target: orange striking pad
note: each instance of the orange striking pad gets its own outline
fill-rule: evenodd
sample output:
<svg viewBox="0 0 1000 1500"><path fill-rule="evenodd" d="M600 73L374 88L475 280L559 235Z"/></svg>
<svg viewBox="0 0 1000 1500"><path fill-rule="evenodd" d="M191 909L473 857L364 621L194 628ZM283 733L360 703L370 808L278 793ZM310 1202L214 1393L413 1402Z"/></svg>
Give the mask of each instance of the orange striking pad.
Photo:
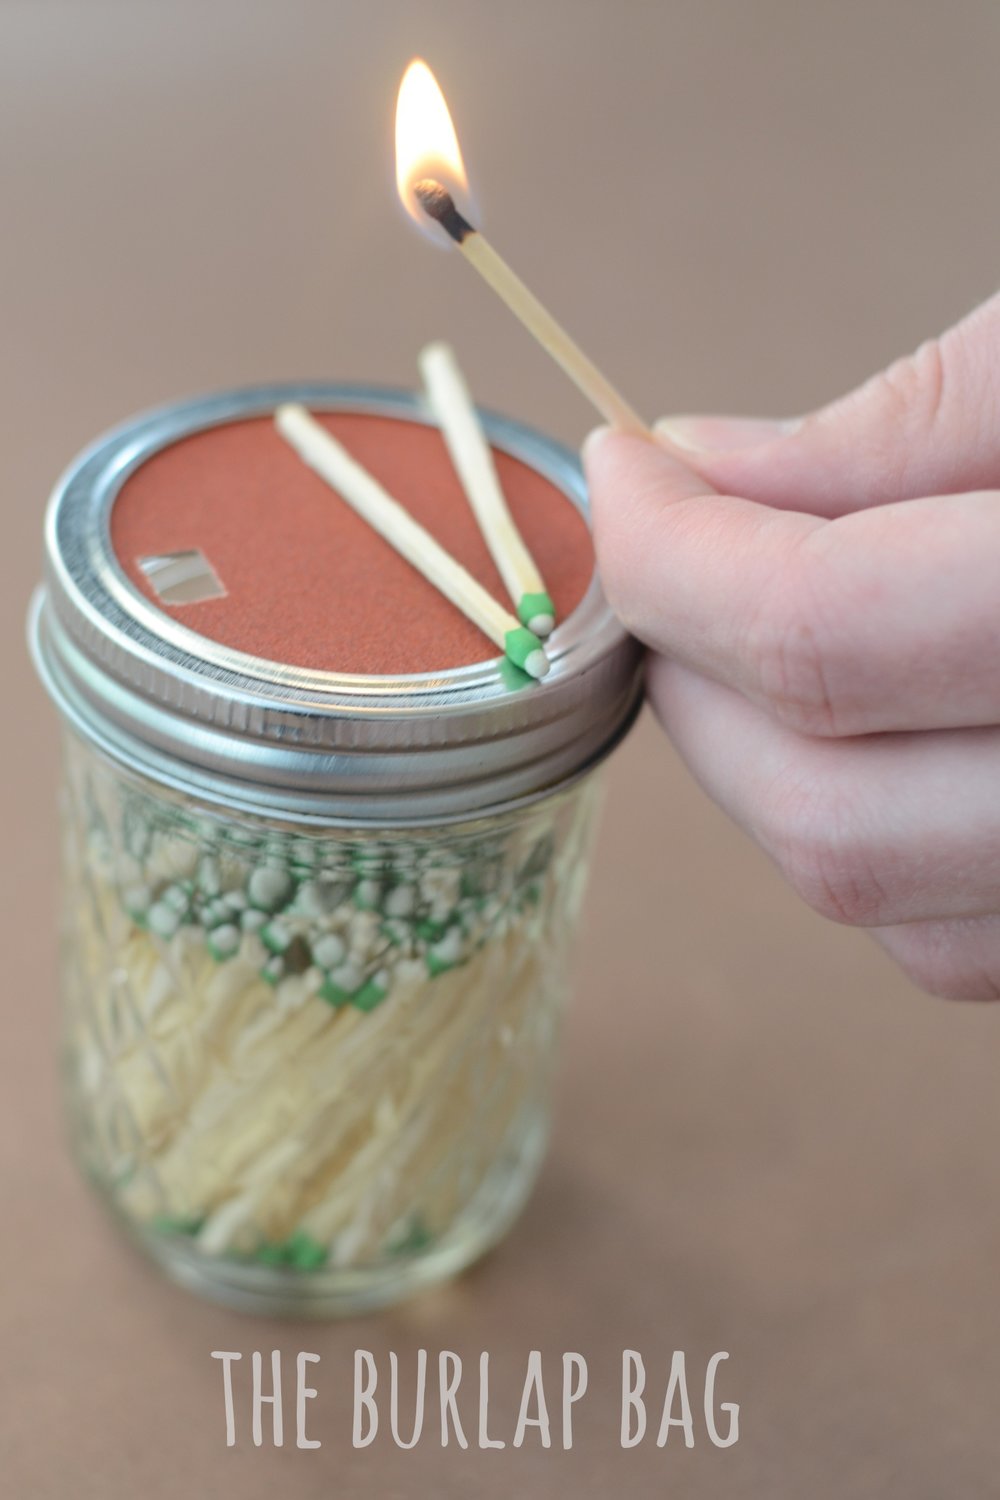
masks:
<svg viewBox="0 0 1000 1500"><path fill-rule="evenodd" d="M284 443L269 417L231 423L189 436L153 455L128 478L111 508L112 549L134 586L164 612L204 636L250 654L301 667L359 674L397 674L437 671L496 657L499 649L373 531ZM480 582L513 611L438 431L418 423L389 417L337 413L318 416L334 435ZM497 452L497 467L510 508L542 573L561 620L581 601L595 563L588 529L573 505L558 489L524 463ZM194 603L163 605L139 565L141 557L200 548L223 584L226 596Z"/></svg>

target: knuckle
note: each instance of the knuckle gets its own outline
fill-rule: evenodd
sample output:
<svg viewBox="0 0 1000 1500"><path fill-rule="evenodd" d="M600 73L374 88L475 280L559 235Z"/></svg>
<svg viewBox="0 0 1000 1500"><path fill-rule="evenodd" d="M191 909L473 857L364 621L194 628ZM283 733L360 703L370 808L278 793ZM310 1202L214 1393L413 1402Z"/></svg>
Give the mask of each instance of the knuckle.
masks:
<svg viewBox="0 0 1000 1500"><path fill-rule="evenodd" d="M772 796L765 839L781 871L798 895L816 912L831 921L850 926L879 926L892 920L893 900L888 876L862 828L858 808L852 800L787 779Z"/></svg>
<svg viewBox="0 0 1000 1500"><path fill-rule="evenodd" d="M997 332L1000 327L1000 300L995 299L938 337L926 340L915 352L900 359L870 380L858 394L863 402L871 402L877 420L869 425L866 441L871 445L867 460L872 471L900 495L927 484L928 455L939 449L943 459L932 471L947 476L942 466L952 452L995 454L997 423L1000 412L1000 381L995 354Z"/></svg>
<svg viewBox="0 0 1000 1500"><path fill-rule="evenodd" d="M933 338L926 341L912 354L896 361L879 377L888 415L896 418L897 430L900 424L926 433L934 430L944 410L947 386L946 376L947 364L944 345L941 339Z"/></svg>
<svg viewBox="0 0 1000 1500"><path fill-rule="evenodd" d="M871 860L856 851L819 843L799 854L789 872L789 879L804 901L822 916L840 924L859 927L880 925L892 914L887 893Z"/></svg>
<svg viewBox="0 0 1000 1500"><path fill-rule="evenodd" d="M946 379L947 360L944 343L938 339L926 340L914 353L901 358L873 377L864 393L878 419L870 428L868 440L873 447L868 460L889 484L897 488L905 486L913 455L939 427L946 410L946 395L951 385Z"/></svg>
<svg viewBox="0 0 1000 1500"><path fill-rule="evenodd" d="M945 412L960 444L970 453L996 455L996 436L1000 422L1000 373L995 356L997 334L1000 330L1000 300L994 299L994 307L981 309L945 334L942 340L943 357L949 369L958 373L950 378L948 406L942 401L939 411ZM995 466L992 462L985 479L992 484Z"/></svg>
<svg viewBox="0 0 1000 1500"><path fill-rule="evenodd" d="M969 951L970 944L954 932L955 923L926 923L903 929L895 929L883 944L906 975L920 990L938 998L963 1001L1000 1001L1000 961L977 962L975 955Z"/></svg>
<svg viewBox="0 0 1000 1500"><path fill-rule="evenodd" d="M926 451L928 439L947 421L952 403L953 371L957 358L954 345L948 337L928 340L915 350L874 375L829 410L851 421L861 418L865 463L870 480L890 493L904 492L916 456ZM816 421L822 423L828 414L816 413Z"/></svg>

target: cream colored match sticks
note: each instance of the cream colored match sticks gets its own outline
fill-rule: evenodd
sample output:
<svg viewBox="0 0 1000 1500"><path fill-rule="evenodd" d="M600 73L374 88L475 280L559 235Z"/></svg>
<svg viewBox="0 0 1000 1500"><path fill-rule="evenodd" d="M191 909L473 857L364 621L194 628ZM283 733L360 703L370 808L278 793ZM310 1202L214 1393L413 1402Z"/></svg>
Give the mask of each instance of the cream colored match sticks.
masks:
<svg viewBox="0 0 1000 1500"><path fill-rule="evenodd" d="M465 258L479 273L542 346L553 358L610 425L624 431L648 433L646 425L630 405L478 230L461 241L459 247Z"/></svg>
<svg viewBox="0 0 1000 1500"><path fill-rule="evenodd" d="M506 610L455 560L303 406L290 402L279 407L273 416L277 429L304 462L331 486L372 528L505 652L512 662L532 677L541 678L549 671L549 662L540 639Z"/></svg>
<svg viewBox="0 0 1000 1500"><path fill-rule="evenodd" d="M555 625L555 610L541 575L519 531L504 496L490 446L453 350L444 342L434 342L423 349L419 357L428 403L440 426L453 463L491 553L522 624L539 637L547 637Z"/></svg>

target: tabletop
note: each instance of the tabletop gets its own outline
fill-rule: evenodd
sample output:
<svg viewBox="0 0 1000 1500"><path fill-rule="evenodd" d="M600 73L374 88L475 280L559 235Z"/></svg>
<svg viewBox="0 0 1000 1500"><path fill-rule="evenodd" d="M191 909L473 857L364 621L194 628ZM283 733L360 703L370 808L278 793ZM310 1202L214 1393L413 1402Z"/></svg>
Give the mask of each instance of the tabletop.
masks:
<svg viewBox="0 0 1000 1500"><path fill-rule="evenodd" d="M789 416L830 398L943 327L994 288L1000 227L995 168L1000 12L987 0L802 6L793 0L537 0L152 3L41 0L0 6L0 130L3 464L4 898L6 980L0 1123L5 1232L0 1238L0 1448L5 1494L39 1500L230 1496L595 1496L978 1497L996 1493L999 1356L992 1328L1000 1250L998 1011L918 994L862 932L831 926L802 906L756 849L706 801L648 716L612 761L561 1064L553 1144L535 1196L506 1242L460 1282L380 1316L330 1326L252 1320L207 1305L167 1285L119 1239L69 1163L58 1094L54 927L57 883L57 722L26 661L21 620L39 565L43 500L60 470L89 438L132 412L184 393L292 376L414 385L416 351L432 336L454 340L479 400L576 445L594 420L575 392L456 256L423 244L393 201L391 147L394 87L410 55L426 55L449 92L489 234L644 414L708 409ZM459 1354L468 1448L442 1446L432 1381L423 1437L411 1450L394 1443L386 1411L391 1351L399 1361L404 1436L418 1349ZM252 1351L281 1351L286 1444L254 1446L249 1425ZM351 1441L355 1351L369 1351L379 1376L382 1423L370 1446ZM553 1442L512 1443L532 1350L539 1350ZM694 1441L655 1442L672 1363L683 1351ZM621 1444L624 1350L644 1360L648 1431L634 1447ZM572 1408L572 1447L564 1447L563 1354L586 1361L588 1391ZM740 1405L738 1442L717 1447L704 1411L706 1369L715 1364L715 1435L729 1432L721 1402ZM318 1354L307 1366L309 1450L294 1445L296 1355ZM227 1446L221 1365L211 1351L233 1351L235 1445ZM489 1353L488 1435L506 1448L478 1446L479 1369Z"/></svg>

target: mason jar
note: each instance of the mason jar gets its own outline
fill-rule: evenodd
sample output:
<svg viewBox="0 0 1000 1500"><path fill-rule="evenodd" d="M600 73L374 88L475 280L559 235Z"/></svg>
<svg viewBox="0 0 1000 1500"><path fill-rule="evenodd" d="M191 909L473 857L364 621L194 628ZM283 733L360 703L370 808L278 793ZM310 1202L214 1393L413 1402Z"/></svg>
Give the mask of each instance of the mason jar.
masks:
<svg viewBox="0 0 1000 1500"><path fill-rule="evenodd" d="M408 394L300 384L230 393L168 407L125 424L86 451L59 483L48 510L45 580L33 603L30 631L37 666L64 722L63 1042L70 1131L79 1162L123 1227L176 1281L226 1303L255 1311L331 1315L379 1306L459 1271L500 1238L528 1197L545 1149L552 1069L597 805L595 769L631 725L641 699L640 651L609 613L582 539L587 499L574 457L521 425L483 415L514 508L531 505L533 546L563 597L545 681L530 684L460 626L426 626L438 606L379 539L362 537L337 496L322 497L274 436L269 416L282 401L300 401L348 434L401 498L455 528L460 502L420 402ZM340 584L319 600L310 569L327 546L331 578L349 553L357 589ZM283 530L264 520L268 494L280 495Z"/></svg>

